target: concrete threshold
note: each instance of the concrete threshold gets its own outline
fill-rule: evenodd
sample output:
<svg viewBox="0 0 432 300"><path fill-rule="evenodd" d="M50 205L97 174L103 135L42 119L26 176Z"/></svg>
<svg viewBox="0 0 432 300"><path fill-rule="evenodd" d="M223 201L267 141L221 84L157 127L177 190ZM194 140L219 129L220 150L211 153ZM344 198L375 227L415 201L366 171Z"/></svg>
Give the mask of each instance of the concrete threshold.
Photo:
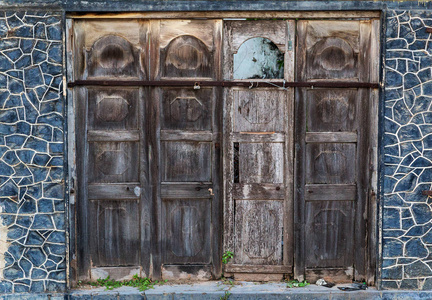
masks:
<svg viewBox="0 0 432 300"><path fill-rule="evenodd" d="M184 300L188 299L197 300L218 300L222 299L235 300L244 300L248 299L255 300L281 299L334 300L369 299L432 299L432 291L385 290L378 291L375 287L370 287L366 290L358 291L342 291L337 288L339 286L350 286L346 284L328 288L314 285L298 288L287 288L286 284L282 282L263 283L257 282L237 282L233 285L225 284L220 281L212 281L187 284L167 284L155 287L144 292L140 292L137 288L127 287L123 287L108 291L103 287L79 290L73 290L64 294L18 294L0 295L1 300L19 299L20 300L75 300L79 299L90 300Z"/></svg>

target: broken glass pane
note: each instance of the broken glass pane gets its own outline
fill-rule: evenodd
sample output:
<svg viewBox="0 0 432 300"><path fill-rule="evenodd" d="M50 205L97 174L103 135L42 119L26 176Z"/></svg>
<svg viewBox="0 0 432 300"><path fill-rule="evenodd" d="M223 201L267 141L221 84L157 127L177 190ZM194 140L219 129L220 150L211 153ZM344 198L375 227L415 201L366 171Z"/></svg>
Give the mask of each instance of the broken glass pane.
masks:
<svg viewBox="0 0 432 300"><path fill-rule="evenodd" d="M234 54L234 79L282 79L284 72L284 55L272 41L266 38L259 37L248 40L241 45L236 54Z"/></svg>

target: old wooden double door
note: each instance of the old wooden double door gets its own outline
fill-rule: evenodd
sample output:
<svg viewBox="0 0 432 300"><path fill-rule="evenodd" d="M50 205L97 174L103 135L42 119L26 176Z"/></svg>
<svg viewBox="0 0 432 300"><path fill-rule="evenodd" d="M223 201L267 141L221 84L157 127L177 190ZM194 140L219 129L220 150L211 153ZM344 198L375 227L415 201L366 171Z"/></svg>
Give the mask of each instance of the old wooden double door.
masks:
<svg viewBox="0 0 432 300"><path fill-rule="evenodd" d="M370 179L374 137L374 91L366 88L279 88L270 86L226 87L216 84L180 86L181 81L214 82L231 80L262 82L303 81L342 81L354 83L376 81L377 20L326 21L290 20L211 20L79 19L71 25L71 53L76 136L76 249L73 266L78 279L95 279L101 277L129 278L133 273L151 277L208 279L220 276L222 252L231 251L235 257L225 266L225 271L244 278L251 274L295 274L297 278L314 278L331 274L349 280L366 278L368 265L368 205L372 189Z"/></svg>

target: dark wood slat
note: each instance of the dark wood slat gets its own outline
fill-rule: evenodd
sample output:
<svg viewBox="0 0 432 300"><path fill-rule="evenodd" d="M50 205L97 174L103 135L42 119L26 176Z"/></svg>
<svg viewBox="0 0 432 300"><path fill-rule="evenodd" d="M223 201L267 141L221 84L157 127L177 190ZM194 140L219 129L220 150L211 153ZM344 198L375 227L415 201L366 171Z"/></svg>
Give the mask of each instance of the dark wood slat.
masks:
<svg viewBox="0 0 432 300"><path fill-rule="evenodd" d="M140 139L140 131L138 130L122 131L111 131L93 130L89 130L88 133L88 141L90 142L111 141L139 141Z"/></svg>
<svg viewBox="0 0 432 300"><path fill-rule="evenodd" d="M175 131L171 131L161 130L161 139L162 141L166 140L175 141L211 141L214 135L210 132L193 132Z"/></svg>
<svg viewBox="0 0 432 300"><path fill-rule="evenodd" d="M357 142L357 133L353 132L307 132L306 135L306 142L309 143L353 143Z"/></svg>
<svg viewBox="0 0 432 300"><path fill-rule="evenodd" d="M285 142L285 134L283 133L269 132L242 132L238 133L233 133L233 142L247 142L251 143L256 142Z"/></svg>
<svg viewBox="0 0 432 300"><path fill-rule="evenodd" d="M241 265L231 264L225 266L225 270L226 272L241 273L292 273L292 266L286 265Z"/></svg>
<svg viewBox="0 0 432 300"><path fill-rule="evenodd" d="M106 184L99 184L97 185L93 184L89 184L88 189L88 196L90 200L136 200L140 198L141 192L140 183L136 183L120 184L112 184L114 183ZM138 195L135 194L135 188L138 187L137 191Z"/></svg>
<svg viewBox="0 0 432 300"><path fill-rule="evenodd" d="M244 184L238 183L240 184L234 184L233 187L232 194L234 199L251 200L283 200L285 196L285 189L283 184Z"/></svg>
<svg viewBox="0 0 432 300"><path fill-rule="evenodd" d="M305 201L343 201L350 200L354 201L356 198L356 185L341 185L319 184L314 185L305 185Z"/></svg>
<svg viewBox="0 0 432 300"><path fill-rule="evenodd" d="M136 80L75 80L77 81L67 83L69 88L85 85L86 86L164 86L188 86L192 87L197 86L211 86L234 87L251 87L249 88L266 87L284 88L295 87L312 87L317 88L321 87L342 88L378 88L380 87L379 83L361 82L333 81L300 82L284 82L283 80L259 81L210 81L212 80L204 81L182 80Z"/></svg>
<svg viewBox="0 0 432 300"><path fill-rule="evenodd" d="M213 184L198 184L180 183L178 184L161 184L161 198L165 199L170 198L176 199L189 198L210 198L211 196L209 189L213 189Z"/></svg>
<svg viewBox="0 0 432 300"><path fill-rule="evenodd" d="M90 212L89 204L87 200L88 194L87 186L88 178L88 173L86 165L87 161L88 161L89 151L88 143L86 141L87 127L88 103L86 99L87 94L86 90L81 88L76 90L75 98L77 105L76 115L80 117L79 118L76 123L76 132L78 135L82 135L81 138L77 138L77 151L76 155L82 159L77 160L77 173L79 176L77 179L77 186L76 197L78 205L77 210L77 230L76 234L77 238L77 268L78 280L88 280L91 266L90 261L90 246L88 238L89 236L89 210Z"/></svg>
<svg viewBox="0 0 432 300"><path fill-rule="evenodd" d="M159 174L160 159L160 91L156 89L150 89L149 120L148 124L152 126L152 130L149 130L149 156L150 174L149 178L152 191L151 212L150 211L151 219L151 259L150 263L151 267L150 272L153 272L153 278L161 278L162 253L161 220L160 186L160 172ZM150 23L150 34L149 53L151 63L149 70L149 79L153 80L157 79L159 52L160 20L155 20Z"/></svg>

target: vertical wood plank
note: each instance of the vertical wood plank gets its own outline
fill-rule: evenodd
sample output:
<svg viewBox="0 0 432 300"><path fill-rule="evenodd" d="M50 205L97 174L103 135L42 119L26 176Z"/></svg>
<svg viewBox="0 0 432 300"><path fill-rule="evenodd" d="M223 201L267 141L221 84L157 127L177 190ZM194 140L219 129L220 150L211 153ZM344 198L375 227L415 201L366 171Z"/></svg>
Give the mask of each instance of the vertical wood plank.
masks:
<svg viewBox="0 0 432 300"><path fill-rule="evenodd" d="M294 118L291 116L294 116L294 90L292 87L288 92L286 107L285 126L286 126L285 145L285 200L283 204L284 218L283 222L284 234L283 245L284 243L283 264L293 266L294 254L294 197L295 199L294 190ZM293 20L288 23L293 28L290 30L295 31ZM294 40L293 42L293 48L294 46ZM293 66L291 70L294 70Z"/></svg>
<svg viewBox="0 0 432 300"><path fill-rule="evenodd" d="M377 230L378 226L377 223L378 209L377 196L378 192L377 188L378 178L378 114L379 89L375 89L370 92L370 100L369 113L371 117L370 145L369 149L371 158L370 162L370 185L368 193L367 214L368 212L367 229L367 235L368 239L367 241L368 249L367 258L368 260L366 265L367 271L366 278L368 285L374 285L376 282L377 252L376 248L378 237Z"/></svg>
<svg viewBox="0 0 432 300"><path fill-rule="evenodd" d="M89 156L89 152L87 140L87 94L85 88L76 88L76 97L77 108L76 112L79 120L76 124L76 132L80 133L80 137L77 141L77 155L80 159L77 162L77 173L80 174L77 184L76 196L79 200L77 219L77 247L78 275L78 280L88 280L90 277L90 259L89 234L88 230L89 226L88 220L90 216L87 214L89 213L87 188L88 178L86 162L87 162Z"/></svg>
<svg viewBox="0 0 432 300"><path fill-rule="evenodd" d="M152 226L151 235L152 246L150 266L151 264L150 275L154 278L161 278L161 266L162 262L161 247L162 243L161 232L161 223L160 225L161 215L160 184L161 177L159 168L160 164L160 88L152 88L151 91L149 118L150 124L153 124L149 128L149 161L151 172L150 181L152 193L153 206L151 211L152 219L151 228ZM151 20L150 23L150 63L150 80L156 80L160 79L159 64L159 44L160 20Z"/></svg>
<svg viewBox="0 0 432 300"><path fill-rule="evenodd" d="M223 99L223 90L221 87L214 89L213 104L213 127L213 141L213 172L212 176L213 180L213 190L214 196L212 202L212 210L211 214L213 222L212 223L212 254L213 274L215 278L220 278L222 274L222 237L223 230L221 225L223 224L222 216L223 208L223 187L221 190L222 180L222 151L221 146L222 142L221 137L221 133L223 121L223 101L219 101L219 99ZM223 28L223 20L214 20L215 24L213 36L214 45L217 52L214 56L215 58L214 67L215 65L214 74L216 80L222 80L222 58Z"/></svg>
<svg viewBox="0 0 432 300"><path fill-rule="evenodd" d="M295 21L293 20L289 20L287 21L286 30L286 43L285 47L286 51L285 52L284 75L284 79L288 81L295 81L294 77L295 73L294 74L295 66L295 41L296 43L295 36L296 29L295 26Z"/></svg>
<svg viewBox="0 0 432 300"><path fill-rule="evenodd" d="M305 89L301 88L296 88L295 107L295 134L294 138L295 142L295 160L294 183L295 188L294 207L294 235L295 237L294 242L296 246L294 254L294 278L302 282L305 278L305 259L304 254L306 250L305 247L305 239L303 238L305 235L305 203L304 198L305 176L306 167L305 154L305 149L306 145L304 140L306 125L306 111L304 99ZM303 37L304 31L304 23L298 22L298 36ZM297 68L303 68L303 64L299 64ZM302 72L297 72L298 76L302 76ZM299 53L299 48L297 48L297 53ZM302 59L300 55L298 59Z"/></svg>

